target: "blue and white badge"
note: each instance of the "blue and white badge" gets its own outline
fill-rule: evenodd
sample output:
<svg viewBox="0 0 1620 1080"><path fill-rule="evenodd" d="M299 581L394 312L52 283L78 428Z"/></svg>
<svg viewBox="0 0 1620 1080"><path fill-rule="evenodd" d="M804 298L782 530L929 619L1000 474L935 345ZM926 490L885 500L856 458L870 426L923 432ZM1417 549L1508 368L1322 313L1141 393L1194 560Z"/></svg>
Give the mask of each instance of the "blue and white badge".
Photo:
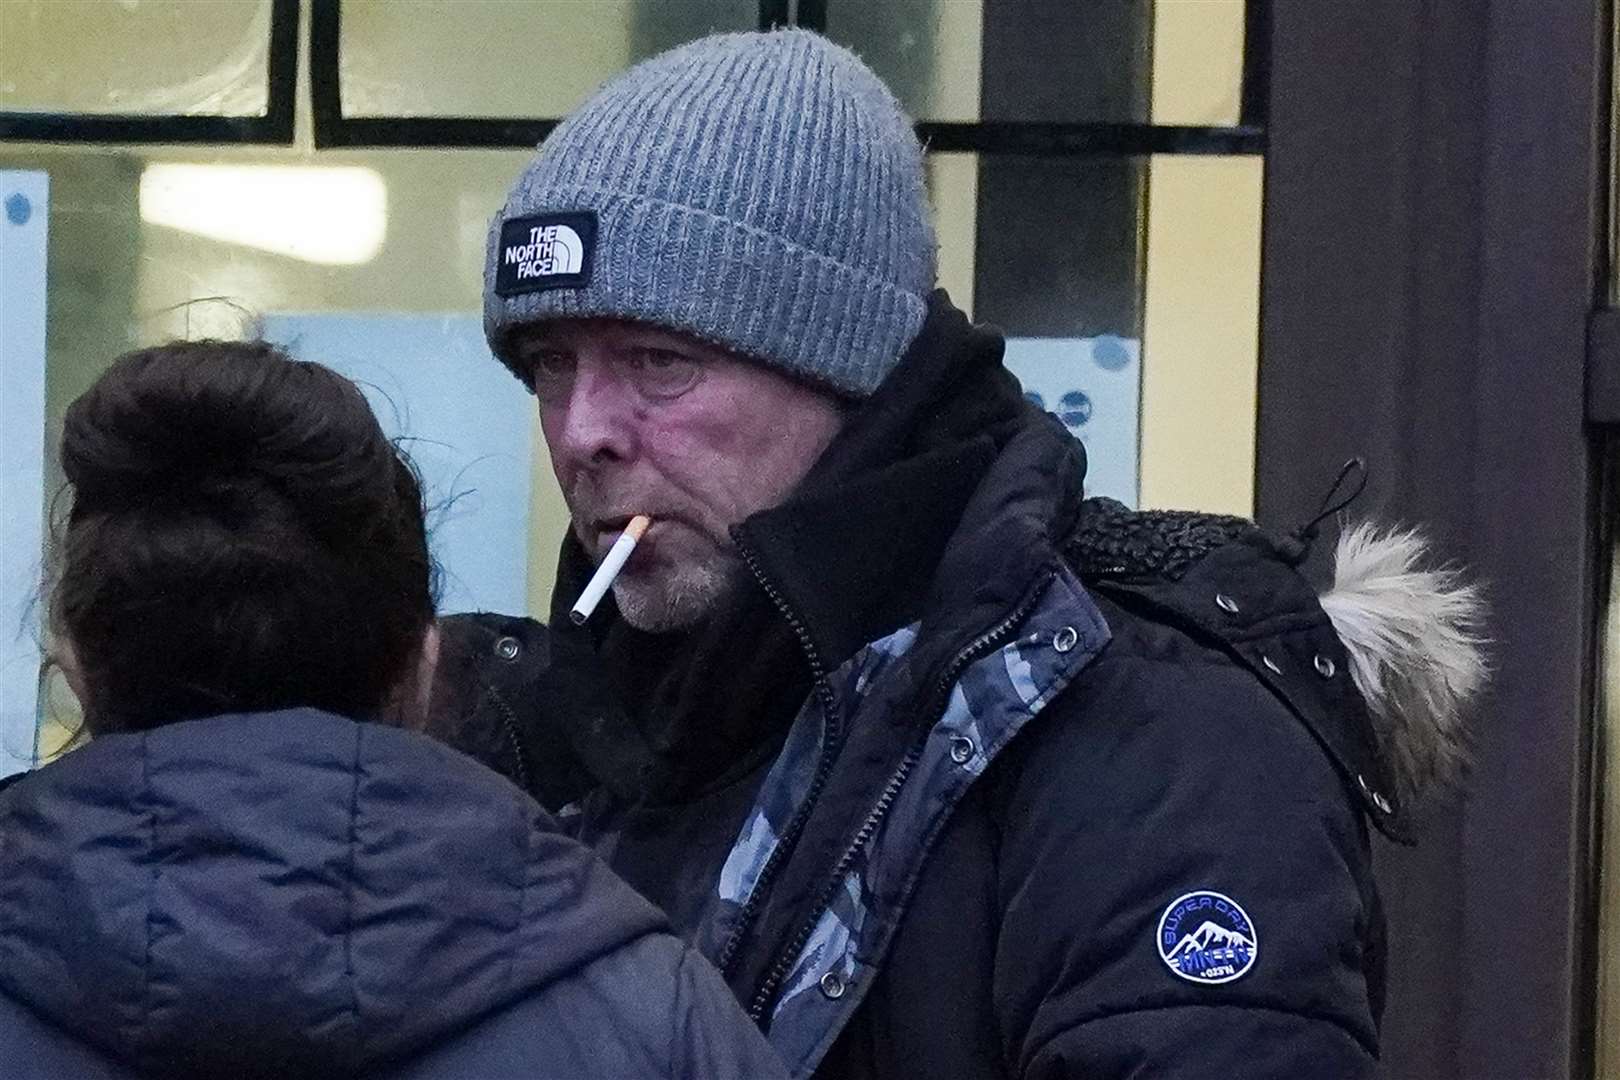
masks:
<svg viewBox="0 0 1620 1080"><path fill-rule="evenodd" d="M1251 969L1258 955L1257 933L1251 920L1237 903L1223 894L1210 891L1194 891L1179 897L1166 908L1159 922L1157 944L1162 961L1177 975L1195 983L1217 984L1237 980Z"/></svg>

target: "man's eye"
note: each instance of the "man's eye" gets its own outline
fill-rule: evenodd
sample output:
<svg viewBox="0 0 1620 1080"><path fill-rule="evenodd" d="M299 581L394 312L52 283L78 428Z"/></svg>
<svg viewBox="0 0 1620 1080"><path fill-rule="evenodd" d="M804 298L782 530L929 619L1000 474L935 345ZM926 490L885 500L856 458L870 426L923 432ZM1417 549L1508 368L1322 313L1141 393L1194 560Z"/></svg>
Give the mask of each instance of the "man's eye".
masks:
<svg viewBox="0 0 1620 1080"><path fill-rule="evenodd" d="M680 396L693 387L700 380L703 368L700 360L681 352L652 347L634 349L627 354L628 368L640 392L647 398L658 401L667 401Z"/></svg>
<svg viewBox="0 0 1620 1080"><path fill-rule="evenodd" d="M574 357L569 353L559 350L536 350L528 355L531 368L537 377L553 377L572 373L575 365Z"/></svg>
<svg viewBox="0 0 1620 1080"><path fill-rule="evenodd" d="M576 360L571 352L555 349L536 348L525 352L522 357L527 366L529 388L538 396L544 399L550 399L567 393L575 374Z"/></svg>
<svg viewBox="0 0 1620 1080"><path fill-rule="evenodd" d="M645 348L632 352L632 362L635 366L656 370L696 364L693 360L680 353L668 350L652 348Z"/></svg>

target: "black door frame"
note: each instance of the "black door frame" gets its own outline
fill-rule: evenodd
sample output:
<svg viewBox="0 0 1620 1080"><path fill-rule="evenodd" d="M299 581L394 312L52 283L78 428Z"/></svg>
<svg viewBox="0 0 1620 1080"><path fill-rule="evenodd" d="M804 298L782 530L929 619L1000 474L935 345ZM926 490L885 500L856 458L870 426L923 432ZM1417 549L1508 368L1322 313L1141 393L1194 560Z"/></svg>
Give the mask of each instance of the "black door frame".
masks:
<svg viewBox="0 0 1620 1080"><path fill-rule="evenodd" d="M1585 421L1586 324L1605 281L1610 30L1607 0L1412 3L1408 0L1359 0L1354 4L1276 4L1266 190L1257 480L1257 513L1266 524L1286 527L1310 516L1325 480L1352 453L1368 458L1372 479L1360 513L1430 526L1445 555L1464 561L1488 585L1495 687L1477 719L1476 764L1465 795L1428 813L1423 844L1411 851L1381 844L1376 852L1391 922L1391 983L1384 1042L1390 1076L1435 1079L1582 1077L1592 1074L1595 846L1591 824L1596 624L1605 553L1596 515L1601 435Z"/></svg>

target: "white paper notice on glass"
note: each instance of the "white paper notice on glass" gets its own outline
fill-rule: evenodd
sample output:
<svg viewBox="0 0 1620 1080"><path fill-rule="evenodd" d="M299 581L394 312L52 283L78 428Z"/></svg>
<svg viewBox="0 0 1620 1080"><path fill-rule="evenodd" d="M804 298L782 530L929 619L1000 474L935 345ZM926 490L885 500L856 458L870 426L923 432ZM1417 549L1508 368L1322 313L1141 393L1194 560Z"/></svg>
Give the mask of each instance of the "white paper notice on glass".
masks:
<svg viewBox="0 0 1620 1080"><path fill-rule="evenodd" d="M1139 340L1108 335L1085 338L1009 338L1006 343L1005 365L1020 381L1029 400L1057 416L1084 445L1087 453L1086 496L1108 496L1134 508L1138 500L1141 366Z"/></svg>
<svg viewBox="0 0 1620 1080"><path fill-rule="evenodd" d="M0 777L29 769L36 759L41 632L38 597L43 559L46 332L46 273L48 182L44 172L0 171L0 558Z"/></svg>
<svg viewBox="0 0 1620 1080"><path fill-rule="evenodd" d="M440 614L486 610L522 615L526 607L529 504L533 463L533 401L514 377L488 352L479 315L457 314L340 313L267 316L264 334L299 359L321 362L359 383L388 435L399 440L423 476L431 548L441 571Z"/></svg>

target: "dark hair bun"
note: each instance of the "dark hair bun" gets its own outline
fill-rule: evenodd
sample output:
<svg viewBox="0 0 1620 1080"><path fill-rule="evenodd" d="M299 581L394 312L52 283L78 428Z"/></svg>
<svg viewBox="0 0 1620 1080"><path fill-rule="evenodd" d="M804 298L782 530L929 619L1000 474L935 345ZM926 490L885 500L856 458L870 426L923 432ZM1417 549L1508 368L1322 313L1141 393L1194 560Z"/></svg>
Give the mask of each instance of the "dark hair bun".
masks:
<svg viewBox="0 0 1620 1080"><path fill-rule="evenodd" d="M323 366L295 361L267 342L180 342L124 355L90 390L70 406L64 424L62 459L65 475L75 490L76 504L86 510L127 508L162 501L166 506L228 504L246 488L261 488L297 505L321 531L342 534L393 494L398 461L364 398L352 383Z"/></svg>
<svg viewBox="0 0 1620 1080"><path fill-rule="evenodd" d="M74 493L53 609L76 652L92 702L86 703L93 730L144 726L208 713L310 705L359 716L381 708L432 617L431 584L419 484L409 464L385 436L355 384L321 365L297 361L265 342L183 341L125 354L67 410L61 460Z"/></svg>

